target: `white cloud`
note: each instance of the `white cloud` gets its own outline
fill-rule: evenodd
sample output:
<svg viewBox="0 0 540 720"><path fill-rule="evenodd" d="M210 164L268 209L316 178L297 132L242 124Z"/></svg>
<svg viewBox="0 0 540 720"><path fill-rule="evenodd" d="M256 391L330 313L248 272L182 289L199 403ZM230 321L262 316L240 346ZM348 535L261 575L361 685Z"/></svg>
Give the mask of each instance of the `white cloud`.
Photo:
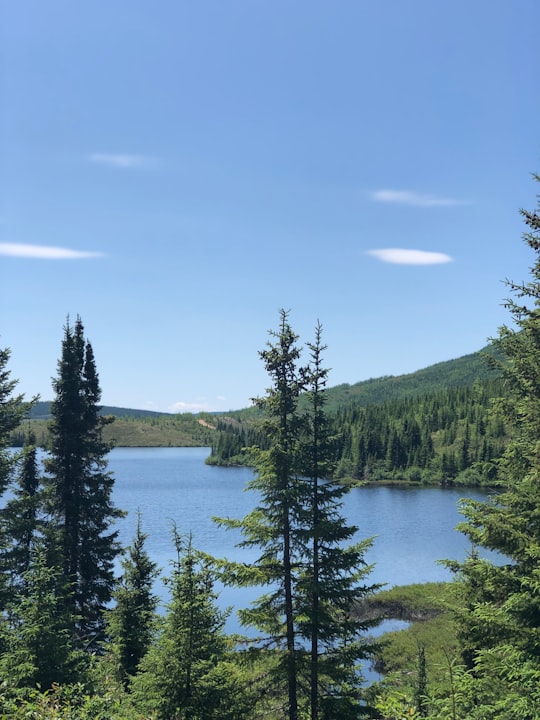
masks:
<svg viewBox="0 0 540 720"><path fill-rule="evenodd" d="M98 252L74 250L67 248L14 243L0 243L0 255L38 259L50 259L54 260L59 259L78 259L102 257L102 253Z"/></svg>
<svg viewBox="0 0 540 720"><path fill-rule="evenodd" d="M94 153L90 155L90 161L94 163L116 168L125 169L148 167L154 163L153 159L147 156L132 154Z"/></svg>
<svg viewBox="0 0 540 720"><path fill-rule="evenodd" d="M417 265L429 265L446 263L450 262L454 259L445 253L410 249L389 248L385 249L373 249L366 252L384 262L396 264Z"/></svg>
<svg viewBox="0 0 540 720"><path fill-rule="evenodd" d="M377 202L408 205L412 206L423 207L452 206L463 204L459 201L451 198L439 197L432 195L422 194L410 191L384 189L376 191L371 194L371 199Z"/></svg>
<svg viewBox="0 0 540 720"><path fill-rule="evenodd" d="M169 406L168 411L175 413L196 413L206 411L210 411L209 405L205 402L195 403L188 403L180 401Z"/></svg>

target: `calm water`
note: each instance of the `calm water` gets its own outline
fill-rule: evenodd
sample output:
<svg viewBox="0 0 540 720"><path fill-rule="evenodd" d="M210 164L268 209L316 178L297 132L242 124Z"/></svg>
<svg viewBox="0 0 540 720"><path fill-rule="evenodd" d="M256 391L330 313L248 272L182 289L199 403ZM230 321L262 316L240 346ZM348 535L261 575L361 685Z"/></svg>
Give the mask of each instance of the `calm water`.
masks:
<svg viewBox="0 0 540 720"><path fill-rule="evenodd" d="M128 513L119 523L120 539L125 546L130 545L136 529L137 511L141 512L143 531L148 534L147 551L166 576L170 570L170 561L176 556L170 532L174 524L180 534L193 533L194 546L215 556L248 562L257 558L257 550L239 550L235 544L241 540L241 534L220 528L211 520L213 516L241 518L255 506L256 494L243 491L253 472L246 468L221 468L204 465L209 448L116 448L108 455L109 468L115 475L114 503ZM461 519L457 503L463 495L480 499L486 496L479 492L451 489L370 487L353 489L344 499L342 511L347 523L359 526L358 539L374 537L374 544L365 559L375 567L368 579L368 583L383 583L389 586L451 579L451 574L437 562L443 558L463 560L470 548L465 538L453 529ZM255 588L243 589L219 588L219 606L247 607L262 591ZM232 613L226 627L227 632L245 632ZM398 629L406 624L399 621L386 621L378 630ZM368 683L380 677L366 666L362 672ZM156 585L156 591L166 602L167 594L161 579Z"/></svg>
<svg viewBox="0 0 540 720"><path fill-rule="evenodd" d="M181 534L193 533L194 546L213 555L247 562L257 558L257 550L241 550L234 546L241 538L241 534L218 527L212 520L213 516L241 518L255 506L256 497L253 491L243 491L253 472L246 468L219 468L205 465L204 461L210 451L206 448L116 448L109 454L109 468L115 475L114 502L129 513L120 523L121 539L126 546L131 542L136 528L137 510L141 511L143 530L148 534L147 549L152 558L167 575L175 554L170 532L174 523ZM358 539L374 536L374 543L365 560L375 566L367 581L392 585L448 580L452 575L436 561L443 559L463 559L470 548L464 536L454 530L461 518L457 503L466 491L458 489L369 487L353 489L345 498L342 510L347 522L359 526ZM218 602L221 607L246 607L262 593L260 589L218 588L220 593ZM225 628L229 632L248 633L232 613ZM385 621L375 634L405 626L401 621ZM381 678L368 665L362 671L366 684ZM155 590L166 600L167 594L160 580ZM468 497L483 498L478 491L467 491Z"/></svg>
<svg viewBox="0 0 540 720"><path fill-rule="evenodd" d="M244 492L245 485L252 476L252 471L246 468L221 468L204 465L209 450L204 448L116 448L109 455L109 468L115 475L114 501L118 507L128 511L128 515L120 524L121 539L126 544L130 543L135 531L137 510L141 511L143 530L148 534L147 549L152 558L167 573L174 554L171 533L173 522L181 534L193 532L194 546L218 557L247 561L257 558L257 550L240 550L234 546L242 538L239 534L219 527L211 520L213 516L241 518L255 506L256 497L252 491ZM359 526L358 538L374 537L374 543L366 559L375 565L369 581L394 585L450 579L450 572L436 562L442 558L463 559L470 548L467 539L454 529L461 517L458 511L458 501L466 492L469 497L482 498L482 493L460 489L370 487L353 489L344 500L343 513L348 523ZM225 589L222 604L247 604L250 591Z"/></svg>

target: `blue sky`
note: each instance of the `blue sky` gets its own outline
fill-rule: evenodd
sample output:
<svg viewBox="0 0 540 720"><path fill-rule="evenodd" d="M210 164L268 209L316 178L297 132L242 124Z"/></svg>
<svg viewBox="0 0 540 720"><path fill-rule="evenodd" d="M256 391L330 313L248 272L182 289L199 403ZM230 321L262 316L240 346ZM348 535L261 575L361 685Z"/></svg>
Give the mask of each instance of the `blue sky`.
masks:
<svg viewBox="0 0 540 720"><path fill-rule="evenodd" d="M323 323L331 385L408 372L480 349L508 317L501 303L507 294L503 279L526 280L532 259L523 242L519 207L534 209L539 188L530 175L540 170L540 95L538 91L540 4L535 0L338 0L334 2L265 0L110 0L23 0L3 4L0 34L2 57L0 84L0 345L12 349L10 368L23 393L49 399L66 317L81 316L96 355L105 404L170 411L226 410L244 407L268 385L259 356L283 306L302 341L311 341L317 319Z"/></svg>

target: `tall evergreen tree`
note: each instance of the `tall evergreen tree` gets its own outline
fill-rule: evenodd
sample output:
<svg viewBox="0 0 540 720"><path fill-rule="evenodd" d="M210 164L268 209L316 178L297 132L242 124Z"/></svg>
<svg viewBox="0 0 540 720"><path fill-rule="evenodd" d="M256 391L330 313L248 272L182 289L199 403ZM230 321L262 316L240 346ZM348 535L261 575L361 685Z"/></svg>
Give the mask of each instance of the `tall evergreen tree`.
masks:
<svg viewBox="0 0 540 720"><path fill-rule="evenodd" d="M10 355L9 349L0 349L0 498L2 497L10 483L13 481L19 456L8 451L11 434L20 424L29 411L34 401L25 402L23 395L14 395L18 381L11 378L8 366ZM9 568L6 564L6 549L10 543L7 531L4 512L0 511L0 550L4 557L0 558L0 610L4 610L7 600L6 580L10 573Z"/></svg>
<svg viewBox="0 0 540 720"><path fill-rule="evenodd" d="M32 548L29 566L23 576L24 591L12 595L8 607L8 627L6 633L6 648L0 657L0 671L8 687L39 687L44 691L50 689L54 683L67 683L79 679L78 668L81 653L73 649L70 615L66 611L63 595L59 595L58 588L62 586L58 570L49 566L44 541L38 540Z"/></svg>
<svg viewBox="0 0 540 720"><path fill-rule="evenodd" d="M298 399L303 386L303 379L297 365L300 353L296 335L289 325L287 311L281 310L279 331L270 333L273 340L260 354L272 383L265 396L255 401L265 414L262 430L267 436L270 448L257 452L257 475L248 486L260 494L260 504L242 520L220 520L225 526L240 528L244 536L241 546L261 548L261 553L250 572L241 567L240 573L232 572L232 581L240 584L265 585L272 588L249 608L239 611L241 622L262 632L280 649L284 643L284 654L280 656L278 674L285 677L287 699L287 717L291 720L298 719L298 677L294 590L298 553L298 540L295 536L294 525L298 509L305 501L299 496L307 491L305 483L297 482L299 475L299 444L301 425L298 409Z"/></svg>
<svg viewBox="0 0 540 720"><path fill-rule="evenodd" d="M9 576L9 580L12 591L24 585L23 576L29 570L33 545L39 533L43 528L43 493L41 487L41 479L34 433L30 431L19 462L19 468L12 487L12 496L6 504L3 510L3 519L6 535L6 546L3 556L3 563Z"/></svg>
<svg viewBox="0 0 540 720"><path fill-rule="evenodd" d="M351 611L356 602L375 589L363 583L370 569L365 563L364 554L371 544L370 540L346 546L358 530L356 526L348 526L341 512L342 500L349 488L332 480L334 465L334 451L329 422L325 412L325 393L328 371L323 365L322 355L326 347L322 343L322 326L318 322L315 333L315 342L307 344L310 354L310 364L304 372L307 404L301 453L302 477L298 482L307 482L308 489L306 506L298 509L299 536L304 546L302 552L304 566L296 587L298 600L297 617L298 635L310 644L310 695L309 700L311 720L330 717L357 718L361 714L360 697L362 678L356 662L368 656L371 649L363 636L368 628Z"/></svg>
<svg viewBox="0 0 540 720"><path fill-rule="evenodd" d="M149 649L152 639L158 598L152 591L153 582L159 574L156 564L152 562L145 549L146 534L142 532L140 513L137 519L136 533L132 544L127 551L127 557L122 559L123 574L118 587L114 593L115 607L109 612L107 626L113 655L118 665L122 682L127 687L136 673L139 663Z"/></svg>
<svg viewBox="0 0 540 720"><path fill-rule="evenodd" d="M226 617L215 605L214 572L208 558L194 548L190 536L186 543L174 530L177 558L170 581L171 599L156 640L141 661L132 685L134 698L141 708L149 712L157 712L157 716L166 720L239 720L245 716L245 707L240 693L236 692L236 677L233 667L227 663L227 641L223 630Z"/></svg>
<svg viewBox="0 0 540 720"><path fill-rule="evenodd" d="M48 488L49 512L56 530L54 541L60 566L72 590L68 600L74 620L74 629L82 645L88 648L95 646L102 634L104 623L103 611L110 599L114 583L113 563L120 550L116 531L111 527L122 514L112 503L113 476L107 469L106 457L111 447L102 439L103 426L110 420L99 415L101 394L92 346L85 339L82 321L78 317L73 328L68 322L65 327L57 378L52 382L56 394L51 410L53 418L50 426L51 440L51 457L44 463L47 474L45 481Z"/></svg>
<svg viewBox="0 0 540 720"><path fill-rule="evenodd" d="M11 353L9 349L0 349L0 496L4 493L10 481L13 469L17 460L16 456L5 451L10 445L10 436L28 413L34 401L24 402L24 396L14 394L18 381L10 377L11 373L7 367Z"/></svg>
<svg viewBox="0 0 540 720"><path fill-rule="evenodd" d="M524 236L525 243L537 254L531 270L531 280L526 283L507 282L514 297L506 302L516 328L502 327L496 344L503 355L502 371L510 392L505 404L505 418L513 421L514 434L499 464L499 479L505 489L485 502L469 500L464 505L465 523L460 527L474 545L499 552L504 559L498 564L482 559L475 552L464 564L454 566L459 571L464 597L460 626L464 657L475 678L472 717L486 717L480 713L489 706L490 718L540 718L540 535L540 212L521 211L528 229Z"/></svg>
<svg viewBox="0 0 540 720"><path fill-rule="evenodd" d="M259 557L249 566L225 562L224 580L233 584L266 586L269 590L246 609L238 611L242 623L263 633L259 646L267 649L276 667L272 677L287 699L284 714L294 720L308 712L312 719L326 717L358 717L361 713L358 695L360 679L356 671L356 661L365 655L366 647L361 648L358 635L363 628L351 615L354 602L369 590L358 583L366 573L364 554L369 542L343 547L357 530L345 524L339 510L344 488L328 480L332 469L332 440L324 410L324 390L327 374L322 364L321 326L317 327L315 344L309 345L312 360L308 367L299 366L300 354L297 335L291 329L286 311L281 311L279 331L271 333L272 341L260 354L272 382L265 397L256 401L265 414L261 431L266 435L267 449L258 451L257 474L248 486L259 493L259 503L253 511L241 520L220 519L222 526L241 529L243 539L239 546L260 549ZM299 409L300 394L307 390L307 412Z"/></svg>

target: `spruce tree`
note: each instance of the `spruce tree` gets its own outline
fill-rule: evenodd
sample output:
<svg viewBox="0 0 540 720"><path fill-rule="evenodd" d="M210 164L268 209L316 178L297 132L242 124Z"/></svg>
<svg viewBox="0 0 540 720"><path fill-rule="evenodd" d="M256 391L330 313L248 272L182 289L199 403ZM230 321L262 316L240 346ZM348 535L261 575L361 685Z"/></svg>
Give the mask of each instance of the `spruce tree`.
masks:
<svg viewBox="0 0 540 720"><path fill-rule="evenodd" d="M103 440L102 427L110 420L99 415L101 394L92 346L85 339L82 321L78 317L73 328L68 322L65 327L57 378L53 382L55 397L51 410L53 418L50 426L51 440L51 457L45 462L48 508L56 535L51 540L56 552L56 559L72 591L66 599L74 621L74 630L82 647L95 648L102 635L104 624L103 611L110 599L114 584L113 565L120 548L117 537L119 531L112 529L114 521L123 515L112 503L113 476L107 469L107 454L112 447Z"/></svg>
<svg viewBox="0 0 540 720"><path fill-rule="evenodd" d="M29 566L23 576L23 590L17 594L12 594L8 607L8 620L5 640L7 645L0 659L0 672L8 687L38 687L45 692L54 684L73 682L81 677L78 672L82 653L73 648L70 616L66 609L63 595L57 592L62 585L58 569L49 567L44 541L38 540L32 548Z"/></svg>
<svg viewBox="0 0 540 720"><path fill-rule="evenodd" d="M499 481L503 489L485 502L469 500L464 504L465 521L460 527L475 546L501 553L500 564L482 558L474 551L465 563L453 565L459 573L463 595L463 609L460 616L460 634L463 646L463 657L474 678L470 717L480 717L483 708L489 707L490 718L532 718L540 715L540 552L540 212L521 211L528 230L524 235L525 242L536 254L529 283L506 282L514 296L506 302L515 326L501 328L496 344L502 355L501 369L510 395L503 402L506 422L513 422L513 438L499 463Z"/></svg>
<svg viewBox="0 0 540 720"><path fill-rule="evenodd" d="M257 452L256 477L247 485L259 494L259 502L253 511L241 520L218 519L226 527L240 529L243 535L240 547L259 548L259 557L249 565L223 561L224 581L231 584L264 586L269 589L248 608L239 611L240 622L259 631L257 651L273 669L264 692L282 694L287 698L282 713L292 720L309 713L312 719L326 717L356 718L360 716L359 689L361 681L355 662L366 655L367 647L361 645L360 633L366 628L353 616L354 603L370 590L361 583L369 569L363 560L369 541L346 547L357 528L346 525L340 513L340 501L346 489L328 480L333 468L333 444L324 408L324 390L327 374L322 364L321 326L317 327L315 343L309 346L312 361L307 367L300 366L301 349L288 321L288 313L281 310L279 331L270 333L272 340L260 354L272 382L265 396L255 401L264 414L261 431L265 436L265 449ZM307 391L301 407L301 395Z"/></svg>
<svg viewBox="0 0 540 720"><path fill-rule="evenodd" d="M35 435L30 430L22 454L19 459L18 471L12 486L12 496L6 504L2 512L6 538L6 546L2 558L12 591L19 589L24 585L23 576L29 569L33 545L44 526L43 509L43 494L41 486L41 478L35 442Z"/></svg>
<svg viewBox="0 0 540 720"><path fill-rule="evenodd" d="M214 571L208 558L193 547L191 535L185 542L174 529L174 537L177 553L172 575L168 580L171 597L156 640L139 664L139 670L132 683L133 695L137 704L148 713L157 712L157 717L169 720L236 720L245 717L245 708L241 693L237 692L235 668L227 662L227 641L223 629L227 614L217 609L214 588Z"/></svg>
<svg viewBox="0 0 540 720"><path fill-rule="evenodd" d="M149 557L145 548L146 534L142 532L140 513L137 519L136 533L132 544L127 551L127 557L122 559L123 574L113 596L116 606L108 613L107 629L113 656L119 669L120 678L127 689L136 672L139 664L151 645L155 620L155 613L158 603L158 598L152 591L153 583L159 573L156 565Z"/></svg>
<svg viewBox="0 0 540 720"><path fill-rule="evenodd" d="M265 396L254 401L264 414L262 429L269 443L268 449L258 451L256 464L257 475L247 486L259 493L260 499L258 506L242 520L219 519L224 526L240 528L244 536L241 547L259 547L262 553L250 569L228 565L231 571L225 580L237 584L268 586L270 591L254 602L251 608L240 610L239 614L242 624L253 627L264 634L268 643L283 651L278 657L278 677L286 680L287 716L290 720L298 719L298 677L294 590L298 555L298 538L295 539L294 526L297 509L305 503L306 484L299 481L299 443L301 424L298 409L298 399L303 386L303 377L297 366L300 353L296 335L289 325L287 311L280 312L280 329L270 333L273 340L260 354L272 383Z"/></svg>
<svg viewBox="0 0 540 720"><path fill-rule="evenodd" d="M14 391L18 383L17 379L11 379L8 365L10 354L10 349L0 349L0 496L4 493L11 479L11 474L18 458L6 451L10 444L11 435L29 412L35 400L26 403L22 394L14 395Z"/></svg>
<svg viewBox="0 0 540 720"><path fill-rule="evenodd" d="M18 381L11 378L8 366L10 355L9 349L0 349L0 499L10 484L14 481L19 455L9 451L11 435L29 412L35 400L25 403L23 395L14 395ZM7 601L6 581L10 574L9 566L6 565L6 550L10 543L9 535L7 531L4 511L0 511L0 550L3 557L0 558L0 611L4 609Z"/></svg>
<svg viewBox="0 0 540 720"><path fill-rule="evenodd" d="M361 714L360 701L362 678L357 666L359 660L367 658L372 648L365 640L366 625L352 611L356 603L376 588L365 584L365 578L370 569L363 558L371 540L348 545L359 528L347 524L341 512L342 500L349 488L332 480L334 468L334 446L330 423L325 411L328 370L323 366L322 355L326 347L322 343L322 326L318 322L315 333L315 342L307 344L310 354L310 364L304 372L306 409L304 419L301 452L301 482L307 482L307 504L298 511L298 535L302 544L303 569L298 578L296 593L298 598L297 617L298 635L310 645L309 677L310 691L309 703L311 720L329 717L356 718Z"/></svg>

